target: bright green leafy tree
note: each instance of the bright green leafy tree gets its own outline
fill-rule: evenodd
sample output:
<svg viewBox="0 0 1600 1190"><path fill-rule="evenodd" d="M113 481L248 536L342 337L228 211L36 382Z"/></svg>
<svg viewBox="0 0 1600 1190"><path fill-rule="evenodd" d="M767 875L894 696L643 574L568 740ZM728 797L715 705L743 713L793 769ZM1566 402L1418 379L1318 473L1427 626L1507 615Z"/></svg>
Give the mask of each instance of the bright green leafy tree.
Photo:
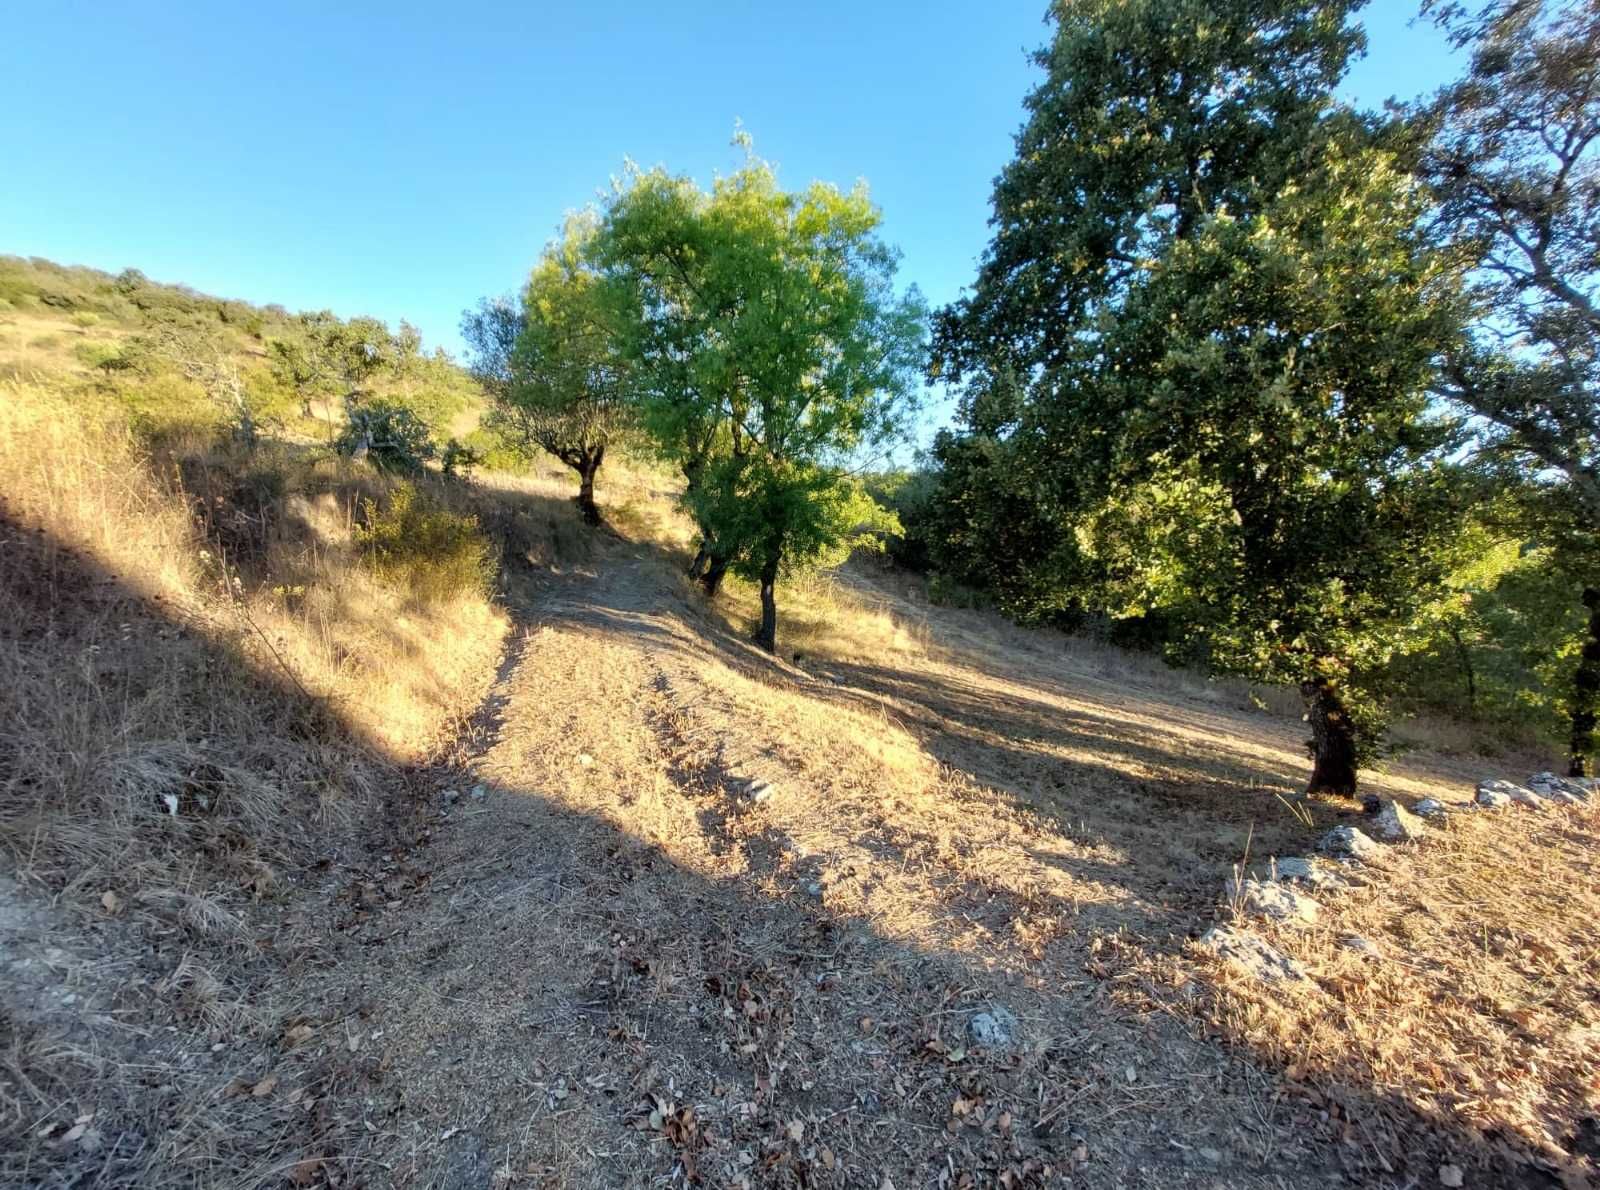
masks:
<svg viewBox="0 0 1600 1190"><path fill-rule="evenodd" d="M1385 131L1338 109L1330 93L1360 41L1349 0L1063 0L1055 5L1056 38L1039 58L1049 77L1029 98L1030 119L995 190L995 234L972 297L942 315L937 355L945 375L969 382L965 434L938 447L955 486L974 475L1021 507L1038 539L1012 543L993 583L1028 615L1073 608L1168 617L1173 647L1218 669L1301 686L1312 731L1312 790L1349 794L1380 733L1382 680L1389 662L1453 565L1448 533L1459 487L1447 462L1455 427L1431 415L1428 396L1436 359L1458 333L1460 310L1450 257L1432 254L1420 229L1425 204L1409 174L1384 148ZM948 497L971 546L982 548L986 520L964 491L953 485Z"/></svg>
<svg viewBox="0 0 1600 1190"><path fill-rule="evenodd" d="M486 301L464 318L463 333L473 352L473 371L496 402L495 420L503 430L550 453L577 473L580 487L577 502L586 521L599 524L601 517L594 493L595 479L609 446L628 427L630 412L632 368L604 295L601 277L584 259L598 228L593 215L572 216L536 266L518 304Z"/></svg>
<svg viewBox="0 0 1600 1190"><path fill-rule="evenodd" d="M707 192L660 170L629 175L610 202L593 257L609 278L611 300L638 371L642 420L663 453L680 464L688 481L684 501L700 529L710 589L724 566L760 585L762 614L755 639L770 651L776 647L776 583L781 573L836 560L887 520L846 470L847 464L901 434L913 409L923 354L925 314L919 295L895 290L896 254L876 236L881 216L862 185L847 193L818 182L799 192L782 190L770 165L753 158Z"/></svg>

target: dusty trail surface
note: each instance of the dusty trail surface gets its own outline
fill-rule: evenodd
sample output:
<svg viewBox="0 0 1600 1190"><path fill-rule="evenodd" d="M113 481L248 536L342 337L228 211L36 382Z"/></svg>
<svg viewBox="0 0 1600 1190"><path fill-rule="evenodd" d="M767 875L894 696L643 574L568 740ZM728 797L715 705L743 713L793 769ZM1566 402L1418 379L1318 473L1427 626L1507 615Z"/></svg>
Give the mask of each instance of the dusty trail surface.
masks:
<svg viewBox="0 0 1600 1190"><path fill-rule="evenodd" d="M362 1166L375 1183L407 1187L720 1185L865 1187L1081 1185L1312 1186L1381 1176L1385 1137L1284 1092L1279 1075L1194 1035L1169 1014L1123 1007L1133 953L1174 952L1215 917L1218 887L1246 847L1287 853L1310 833L1273 798L1299 775L1292 724L1095 674L1039 645L1032 656L897 592L891 579L858 571L850 580L925 638L921 647L875 661L774 664L708 618L667 560L645 547L617 542L588 571L554 579L523 576L511 598L520 634L473 737L412 821L335 891L336 960L324 965L322 1001L343 1006L342 1038L365 1075Z"/></svg>

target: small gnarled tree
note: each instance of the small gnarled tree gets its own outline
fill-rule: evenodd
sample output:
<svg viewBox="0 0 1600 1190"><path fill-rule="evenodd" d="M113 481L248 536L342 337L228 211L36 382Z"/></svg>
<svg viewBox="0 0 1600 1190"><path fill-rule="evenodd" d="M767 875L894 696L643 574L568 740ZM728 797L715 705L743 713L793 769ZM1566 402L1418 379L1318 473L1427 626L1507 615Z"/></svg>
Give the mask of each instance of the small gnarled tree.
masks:
<svg viewBox="0 0 1600 1190"><path fill-rule="evenodd" d="M527 444L544 450L578 473L577 503L585 521L597 525L602 519L595 497L595 479L607 452L627 424L629 363L607 315L599 276L584 258L597 226L590 215L576 215L567 220L560 237L546 248L518 302L488 299L464 317L463 332L472 354L471 370L494 400L493 421L500 430Z"/></svg>

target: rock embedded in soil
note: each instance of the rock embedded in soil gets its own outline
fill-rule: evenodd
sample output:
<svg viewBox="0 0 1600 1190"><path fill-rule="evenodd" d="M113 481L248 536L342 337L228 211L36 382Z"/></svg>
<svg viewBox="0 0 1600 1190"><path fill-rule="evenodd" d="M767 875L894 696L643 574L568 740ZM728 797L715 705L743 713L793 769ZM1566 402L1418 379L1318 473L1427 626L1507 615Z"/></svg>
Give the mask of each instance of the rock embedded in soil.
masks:
<svg viewBox="0 0 1600 1190"><path fill-rule="evenodd" d="M478 1136L468 1133L461 1133L450 1139L445 1145L444 1168L439 1180L435 1184L443 1190L491 1190L491 1167L483 1142Z"/></svg>
<svg viewBox="0 0 1600 1190"><path fill-rule="evenodd" d="M1496 787L1507 783L1495 781L1480 783L1476 790L1475 801L1479 806L1492 809L1502 808L1511 804L1513 799Z"/></svg>
<svg viewBox="0 0 1600 1190"><path fill-rule="evenodd" d="M751 780L746 787L746 795L751 801L759 804L769 801L774 794L774 790L770 783L760 780Z"/></svg>
<svg viewBox="0 0 1600 1190"><path fill-rule="evenodd" d="M1548 771L1535 774L1529 778L1527 785L1533 792L1551 799L1570 803L1585 803L1589 801L1592 793L1592 786L1586 783L1587 779L1570 779L1561 777Z"/></svg>
<svg viewBox="0 0 1600 1190"><path fill-rule="evenodd" d="M1519 803L1537 809L1545 809L1550 804L1548 800L1529 788L1505 780L1488 780L1480 783L1477 789L1476 799L1481 806L1498 807L1514 803Z"/></svg>
<svg viewBox="0 0 1600 1190"><path fill-rule="evenodd" d="M1294 925L1315 924L1321 908L1315 900L1281 882L1246 879L1240 886L1230 881L1228 890L1230 897L1236 897L1240 912L1257 915Z"/></svg>
<svg viewBox="0 0 1600 1190"><path fill-rule="evenodd" d="M1419 801L1412 810L1416 815L1425 819L1442 819L1449 813L1448 809L1442 802L1432 798L1424 798Z"/></svg>
<svg viewBox="0 0 1600 1190"><path fill-rule="evenodd" d="M1008 1049L1014 1044L1017 1030L1017 1020L1011 1012L1002 1006L994 1006L973 1016L968 1025L968 1032L974 1045L997 1051Z"/></svg>
<svg viewBox="0 0 1600 1190"><path fill-rule="evenodd" d="M1359 829L1349 826L1338 826L1329 831L1319 843L1320 849L1329 854L1364 861L1375 857L1381 853L1382 847Z"/></svg>
<svg viewBox="0 0 1600 1190"><path fill-rule="evenodd" d="M1332 890L1346 887L1349 882L1329 865L1308 857L1281 857L1272 861L1272 869L1276 879L1297 884L1303 884L1313 889Z"/></svg>
<svg viewBox="0 0 1600 1190"><path fill-rule="evenodd" d="M1200 939L1199 944L1262 982L1297 982L1307 978L1304 967L1296 960L1281 953L1254 933L1237 927L1224 925L1213 927Z"/></svg>
<svg viewBox="0 0 1600 1190"><path fill-rule="evenodd" d="M1360 934L1348 934L1341 937L1340 944L1344 948L1366 956L1375 958L1380 956L1379 948L1374 942Z"/></svg>
<svg viewBox="0 0 1600 1190"><path fill-rule="evenodd" d="M1423 824L1420 819L1407 810L1397 802L1390 800L1385 803L1373 822L1374 828L1381 837L1390 842L1407 842L1419 840L1425 832Z"/></svg>

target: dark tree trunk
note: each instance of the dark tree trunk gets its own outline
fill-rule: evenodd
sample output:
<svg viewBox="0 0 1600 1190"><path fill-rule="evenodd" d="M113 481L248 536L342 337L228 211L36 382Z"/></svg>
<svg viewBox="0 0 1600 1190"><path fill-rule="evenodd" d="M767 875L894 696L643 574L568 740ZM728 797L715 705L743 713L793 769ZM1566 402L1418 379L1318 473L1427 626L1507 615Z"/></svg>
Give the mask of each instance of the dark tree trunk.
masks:
<svg viewBox="0 0 1600 1190"><path fill-rule="evenodd" d="M728 560L714 553L708 553L704 572L700 575L699 580L707 597L716 597L728 569Z"/></svg>
<svg viewBox="0 0 1600 1190"><path fill-rule="evenodd" d="M1600 710L1600 590L1586 587L1582 598L1589 615L1587 632L1575 678L1571 710L1571 733L1569 755L1569 775L1575 777L1587 776L1595 741L1595 731Z"/></svg>
<svg viewBox="0 0 1600 1190"><path fill-rule="evenodd" d="M1459 627L1453 625L1450 630L1465 681L1469 713L1475 716L1477 708L1476 703L1477 694L1475 672L1470 653L1461 634Z"/></svg>
<svg viewBox="0 0 1600 1190"><path fill-rule="evenodd" d="M770 653L776 653L776 620L775 587L779 560L775 558L765 564L760 574L761 620L754 639L757 644Z"/></svg>
<svg viewBox="0 0 1600 1190"><path fill-rule="evenodd" d="M688 569L688 576L692 579L699 579L704 571L709 559L709 555L703 540Z"/></svg>
<svg viewBox="0 0 1600 1190"><path fill-rule="evenodd" d="M601 463L601 455L597 453L582 460L578 468L580 486L577 503L584 521L591 525L597 525L601 523L602 518L594 497L594 486L596 473Z"/></svg>
<svg viewBox="0 0 1600 1190"><path fill-rule="evenodd" d="M1307 719L1312 729L1312 740L1308 743L1315 762L1308 788L1309 792L1355 796L1357 774L1355 727L1335 685L1323 676L1300 684L1307 709Z"/></svg>

